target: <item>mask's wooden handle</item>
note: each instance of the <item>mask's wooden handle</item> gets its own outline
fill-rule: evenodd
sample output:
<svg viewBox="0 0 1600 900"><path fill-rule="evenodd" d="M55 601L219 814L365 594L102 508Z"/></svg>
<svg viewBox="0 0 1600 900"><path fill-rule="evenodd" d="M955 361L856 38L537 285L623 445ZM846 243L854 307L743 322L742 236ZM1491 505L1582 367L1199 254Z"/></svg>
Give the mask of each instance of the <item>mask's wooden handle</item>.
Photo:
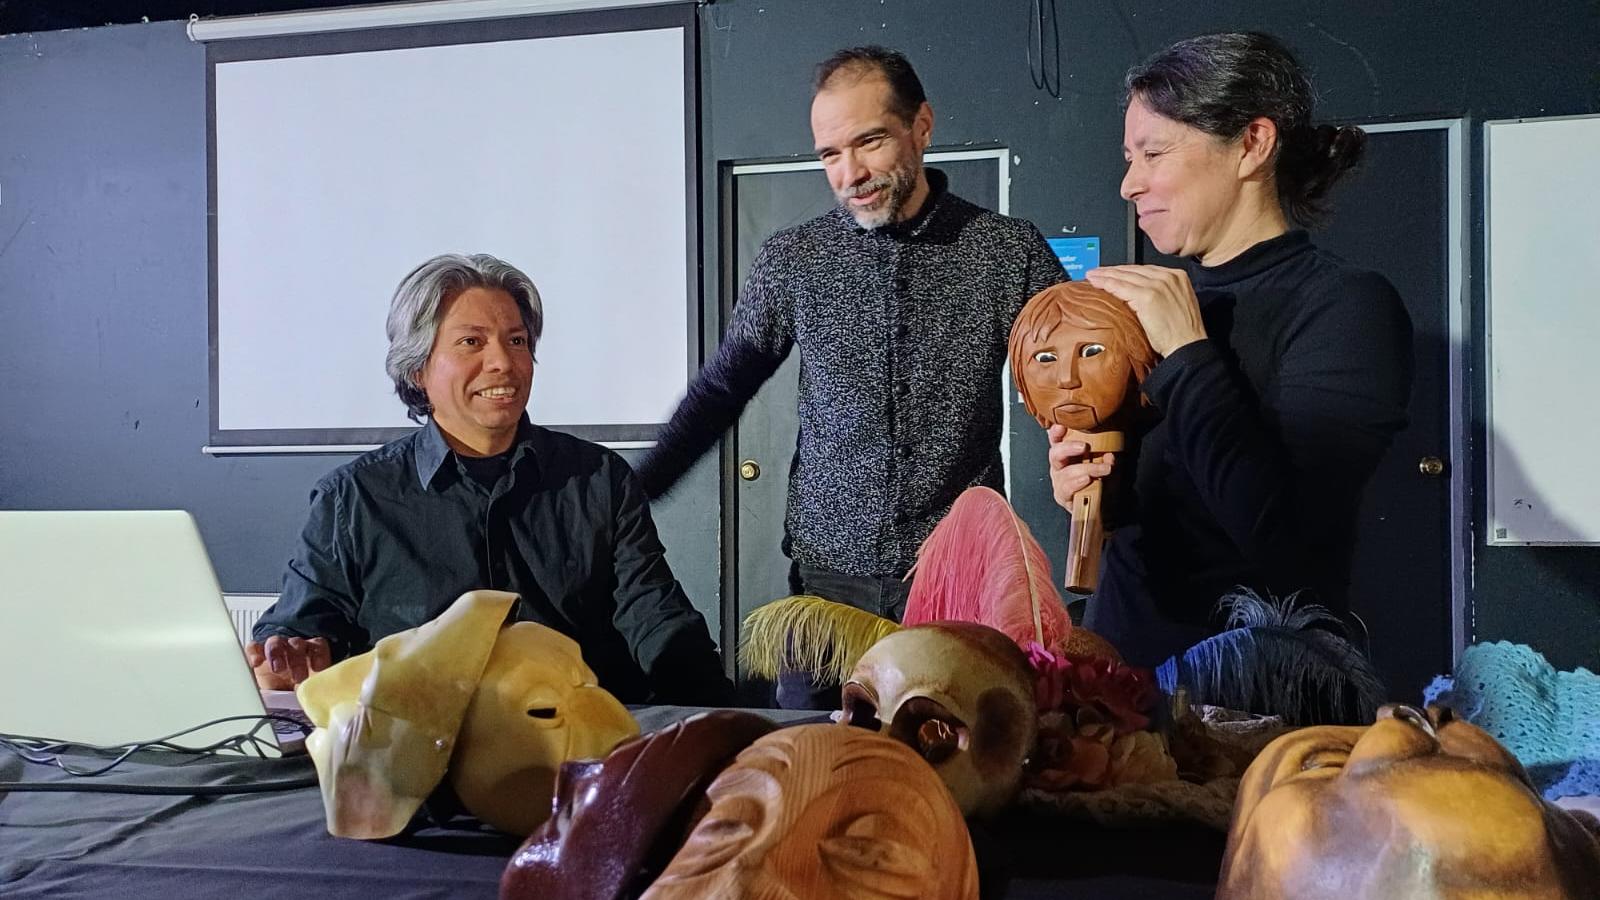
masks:
<svg viewBox="0 0 1600 900"><path fill-rule="evenodd" d="M1071 518L1071 527L1066 565L1065 587L1075 592L1091 592L1097 586L1104 535L1101 511L1102 482L1097 478L1074 496Z"/></svg>

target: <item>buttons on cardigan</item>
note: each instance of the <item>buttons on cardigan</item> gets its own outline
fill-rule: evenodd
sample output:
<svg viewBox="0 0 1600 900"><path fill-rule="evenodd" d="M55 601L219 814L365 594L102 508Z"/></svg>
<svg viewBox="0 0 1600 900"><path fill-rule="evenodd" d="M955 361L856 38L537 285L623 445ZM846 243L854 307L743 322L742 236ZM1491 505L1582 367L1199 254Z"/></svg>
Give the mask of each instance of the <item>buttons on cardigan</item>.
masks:
<svg viewBox="0 0 1600 900"><path fill-rule="evenodd" d="M894 396L898 398L903 398L908 397L911 393L911 387L909 383L902 381L895 384L893 390Z"/></svg>
<svg viewBox="0 0 1600 900"><path fill-rule="evenodd" d="M909 332L909 326L903 322L894 326L892 333L895 338L904 338L908 336Z"/></svg>
<svg viewBox="0 0 1600 900"><path fill-rule="evenodd" d="M911 457L913 452L913 447L909 444L902 444L897 446L895 451L897 456L902 459L907 459Z"/></svg>

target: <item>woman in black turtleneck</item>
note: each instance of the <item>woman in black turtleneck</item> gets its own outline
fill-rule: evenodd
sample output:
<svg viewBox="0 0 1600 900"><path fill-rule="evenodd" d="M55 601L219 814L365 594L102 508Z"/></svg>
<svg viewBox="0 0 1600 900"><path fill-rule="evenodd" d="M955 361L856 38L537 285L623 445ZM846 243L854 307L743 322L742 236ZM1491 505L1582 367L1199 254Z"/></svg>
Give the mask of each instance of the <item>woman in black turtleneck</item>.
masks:
<svg viewBox="0 0 1600 900"><path fill-rule="evenodd" d="M1129 165L1120 192L1137 206L1140 227L1161 252L1188 258L1184 269L1120 265L1089 271L1087 280L1130 303L1161 359L1142 386L1160 417L1132 452L1103 466L1080 461L1086 448L1051 430L1050 466L1055 498L1069 510L1073 494L1115 467L1133 467L1130 523L1112 532L1085 622L1136 664L1155 665L1221 628L1213 612L1217 599L1237 584L1282 595L1304 589L1306 597L1345 613L1355 525L1363 489L1405 418L1412 376L1411 326L1406 311L1389 281L1320 249L1290 222L1313 221L1331 184L1360 159L1366 136L1356 127L1311 127L1312 93L1307 76L1281 42L1260 33L1200 36L1171 46L1128 74L1124 148Z"/></svg>

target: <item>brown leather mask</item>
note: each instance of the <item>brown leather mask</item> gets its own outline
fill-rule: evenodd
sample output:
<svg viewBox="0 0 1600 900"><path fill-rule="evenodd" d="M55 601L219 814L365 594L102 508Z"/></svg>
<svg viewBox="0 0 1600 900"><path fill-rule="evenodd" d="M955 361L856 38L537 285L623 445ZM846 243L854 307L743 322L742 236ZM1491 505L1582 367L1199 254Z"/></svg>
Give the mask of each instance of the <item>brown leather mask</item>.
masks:
<svg viewBox="0 0 1600 900"><path fill-rule="evenodd" d="M1600 896L1600 825L1589 815L1569 813L1539 798L1521 765L1488 734L1436 707L1425 713L1409 706L1385 706L1373 726L1319 726L1291 732L1270 743L1247 770L1239 789L1217 895L1220 900L1352 900L1359 898L1423 898L1427 900L1531 900L1535 898L1592 898Z"/></svg>
<svg viewBox="0 0 1600 900"><path fill-rule="evenodd" d="M1085 282L1065 282L1039 292L1025 305L1012 329L1009 346L1011 373L1029 411L1043 427L1055 424L1086 432L1116 429L1121 412L1138 404L1139 386L1157 360L1135 315L1122 300Z"/></svg>
<svg viewBox="0 0 1600 900"><path fill-rule="evenodd" d="M976 900L978 885L973 849L961 813L933 770L908 747L881 734L825 723L784 728L755 741L714 781L707 793L712 807L642 900L698 900L715 897L772 900L824 897L942 900Z"/></svg>
<svg viewBox="0 0 1600 900"><path fill-rule="evenodd" d="M500 900L617 900L636 896L666 866L686 835L696 805L703 802L706 787L739 752L776 727L769 721L748 711L718 710L699 715L618 745L605 759L564 762L556 781L555 813L514 854L501 879Z"/></svg>

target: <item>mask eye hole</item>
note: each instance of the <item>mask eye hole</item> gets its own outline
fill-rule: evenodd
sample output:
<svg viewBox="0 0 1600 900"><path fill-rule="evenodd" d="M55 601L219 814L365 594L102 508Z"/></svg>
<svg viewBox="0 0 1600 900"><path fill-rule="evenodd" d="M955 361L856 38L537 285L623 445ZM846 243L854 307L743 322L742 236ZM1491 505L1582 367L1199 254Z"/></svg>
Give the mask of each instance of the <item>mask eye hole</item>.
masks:
<svg viewBox="0 0 1600 900"><path fill-rule="evenodd" d="M1342 768L1348 760L1349 755L1348 751L1340 750L1323 750L1307 755L1301 765L1301 771L1309 771L1325 768Z"/></svg>
<svg viewBox="0 0 1600 900"><path fill-rule="evenodd" d="M877 704L864 687L857 682L850 682L845 687L842 693L843 724L872 731L882 731L882 723L879 718Z"/></svg>
<svg viewBox="0 0 1600 900"><path fill-rule="evenodd" d="M965 748L965 734L943 719L931 718L926 720L919 726L916 736L916 749L930 764L936 766L944 762Z"/></svg>
<svg viewBox="0 0 1600 900"><path fill-rule="evenodd" d="M1106 349L1104 345L1099 343L1091 343L1085 345L1080 349L1079 354L1081 358L1091 358L1104 353Z"/></svg>
<svg viewBox="0 0 1600 900"><path fill-rule="evenodd" d="M536 707L527 710L527 715L531 718L548 720L556 718L557 714L557 710L553 707Z"/></svg>
<svg viewBox="0 0 1600 900"><path fill-rule="evenodd" d="M1052 363L1057 361L1057 356L1053 351L1047 350L1042 350L1037 352L1033 355L1033 359L1037 362L1045 364Z"/></svg>
<svg viewBox="0 0 1600 900"><path fill-rule="evenodd" d="M938 766L958 753L969 750L971 739L969 728L963 720L939 702L926 697L910 697L896 711L889 735L912 747L931 764Z"/></svg>

